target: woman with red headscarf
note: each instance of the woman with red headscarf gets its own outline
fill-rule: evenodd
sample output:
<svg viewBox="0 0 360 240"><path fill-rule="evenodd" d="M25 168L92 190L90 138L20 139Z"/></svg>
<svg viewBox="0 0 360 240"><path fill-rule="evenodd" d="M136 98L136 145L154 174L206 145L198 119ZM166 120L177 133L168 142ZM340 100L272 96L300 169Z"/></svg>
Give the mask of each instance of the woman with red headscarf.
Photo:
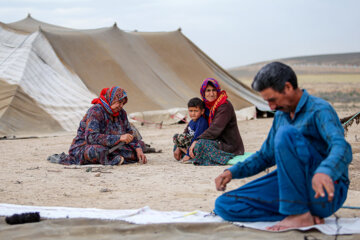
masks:
<svg viewBox="0 0 360 240"><path fill-rule="evenodd" d="M113 87L111 88L104 88L101 92L99 98L95 98L92 102L93 106L89 109L81 121L77 132L77 136L74 138L69 150L69 155L60 159L59 163L68 165L71 164L90 164L117 165L125 163L130 163L139 162L146 163L147 159L143 152L144 144L141 140L134 137L134 133L128 120L126 112L123 107L128 101L127 95L125 91L119 87ZM115 148L113 146L120 146Z"/></svg>
<svg viewBox="0 0 360 240"><path fill-rule="evenodd" d="M214 78L208 78L203 81L200 91L202 98L205 103L206 107L205 113L208 118L209 128L203 132L191 146L190 149L190 155L192 158L192 162L197 165L224 165L232 158L236 155L244 155L244 145L238 129L236 115L233 107L229 100L225 91L221 89L219 83Z"/></svg>

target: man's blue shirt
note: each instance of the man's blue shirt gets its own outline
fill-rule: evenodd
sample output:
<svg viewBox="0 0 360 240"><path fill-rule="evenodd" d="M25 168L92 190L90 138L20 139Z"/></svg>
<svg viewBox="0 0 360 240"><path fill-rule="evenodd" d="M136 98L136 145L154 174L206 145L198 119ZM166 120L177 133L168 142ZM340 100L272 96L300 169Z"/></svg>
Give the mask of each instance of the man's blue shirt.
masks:
<svg viewBox="0 0 360 240"><path fill-rule="evenodd" d="M329 103L324 100L308 94L304 89L302 96L297 106L293 119L291 119L290 114L281 111L277 111L274 118L272 127L267 138L263 144L261 149L241 163L241 162L229 168L233 178L241 178L251 176L270 167L275 165L274 140L276 133L280 126L291 125L301 132L309 142L320 154L324 159L314 173L324 173L328 175L335 181L340 179L348 181L348 166L352 159L352 152L350 144L345 141L344 134L344 130L336 113Z"/></svg>

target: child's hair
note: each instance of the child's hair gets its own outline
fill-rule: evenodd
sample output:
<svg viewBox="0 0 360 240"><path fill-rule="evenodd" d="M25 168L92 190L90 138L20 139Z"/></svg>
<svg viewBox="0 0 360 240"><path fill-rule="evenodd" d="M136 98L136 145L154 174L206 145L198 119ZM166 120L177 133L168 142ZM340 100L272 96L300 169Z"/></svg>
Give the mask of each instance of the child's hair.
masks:
<svg viewBox="0 0 360 240"><path fill-rule="evenodd" d="M196 97L191 99L188 101L188 107L199 107L200 109L201 110L205 109L205 105L204 103L200 98Z"/></svg>

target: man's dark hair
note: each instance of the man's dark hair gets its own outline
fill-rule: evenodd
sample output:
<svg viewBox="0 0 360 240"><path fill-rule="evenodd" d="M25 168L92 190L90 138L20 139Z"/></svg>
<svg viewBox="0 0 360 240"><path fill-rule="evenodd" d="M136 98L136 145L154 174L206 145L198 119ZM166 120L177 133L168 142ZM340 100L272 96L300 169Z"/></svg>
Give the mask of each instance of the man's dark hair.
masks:
<svg viewBox="0 0 360 240"><path fill-rule="evenodd" d="M188 107L199 107L200 109L201 110L205 108L205 104L204 103L200 98L196 97L191 99L188 101Z"/></svg>
<svg viewBox="0 0 360 240"><path fill-rule="evenodd" d="M295 72L288 66L282 63L278 62L272 62L262 67L256 75L251 86L254 90L259 92L264 90L268 88L272 88L274 90L278 92L283 92L286 82L290 82L294 89L297 89L298 86L297 79Z"/></svg>

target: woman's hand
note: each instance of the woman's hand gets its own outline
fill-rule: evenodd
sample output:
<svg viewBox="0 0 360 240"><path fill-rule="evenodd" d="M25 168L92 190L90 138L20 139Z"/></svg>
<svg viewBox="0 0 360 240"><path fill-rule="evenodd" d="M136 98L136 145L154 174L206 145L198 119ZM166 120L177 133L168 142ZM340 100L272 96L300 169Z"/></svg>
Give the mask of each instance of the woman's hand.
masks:
<svg viewBox="0 0 360 240"><path fill-rule="evenodd" d="M190 147L189 150L189 154L191 158L195 158L195 153L194 155L193 150L197 142L198 141L194 141Z"/></svg>
<svg viewBox="0 0 360 240"><path fill-rule="evenodd" d="M145 164L147 163L147 159L141 148L136 148L137 158L138 156L139 162L142 162L140 163Z"/></svg>
<svg viewBox="0 0 360 240"><path fill-rule="evenodd" d="M131 142L134 138L131 134L126 133L126 134L121 135L120 140L121 142L125 142L127 144Z"/></svg>

